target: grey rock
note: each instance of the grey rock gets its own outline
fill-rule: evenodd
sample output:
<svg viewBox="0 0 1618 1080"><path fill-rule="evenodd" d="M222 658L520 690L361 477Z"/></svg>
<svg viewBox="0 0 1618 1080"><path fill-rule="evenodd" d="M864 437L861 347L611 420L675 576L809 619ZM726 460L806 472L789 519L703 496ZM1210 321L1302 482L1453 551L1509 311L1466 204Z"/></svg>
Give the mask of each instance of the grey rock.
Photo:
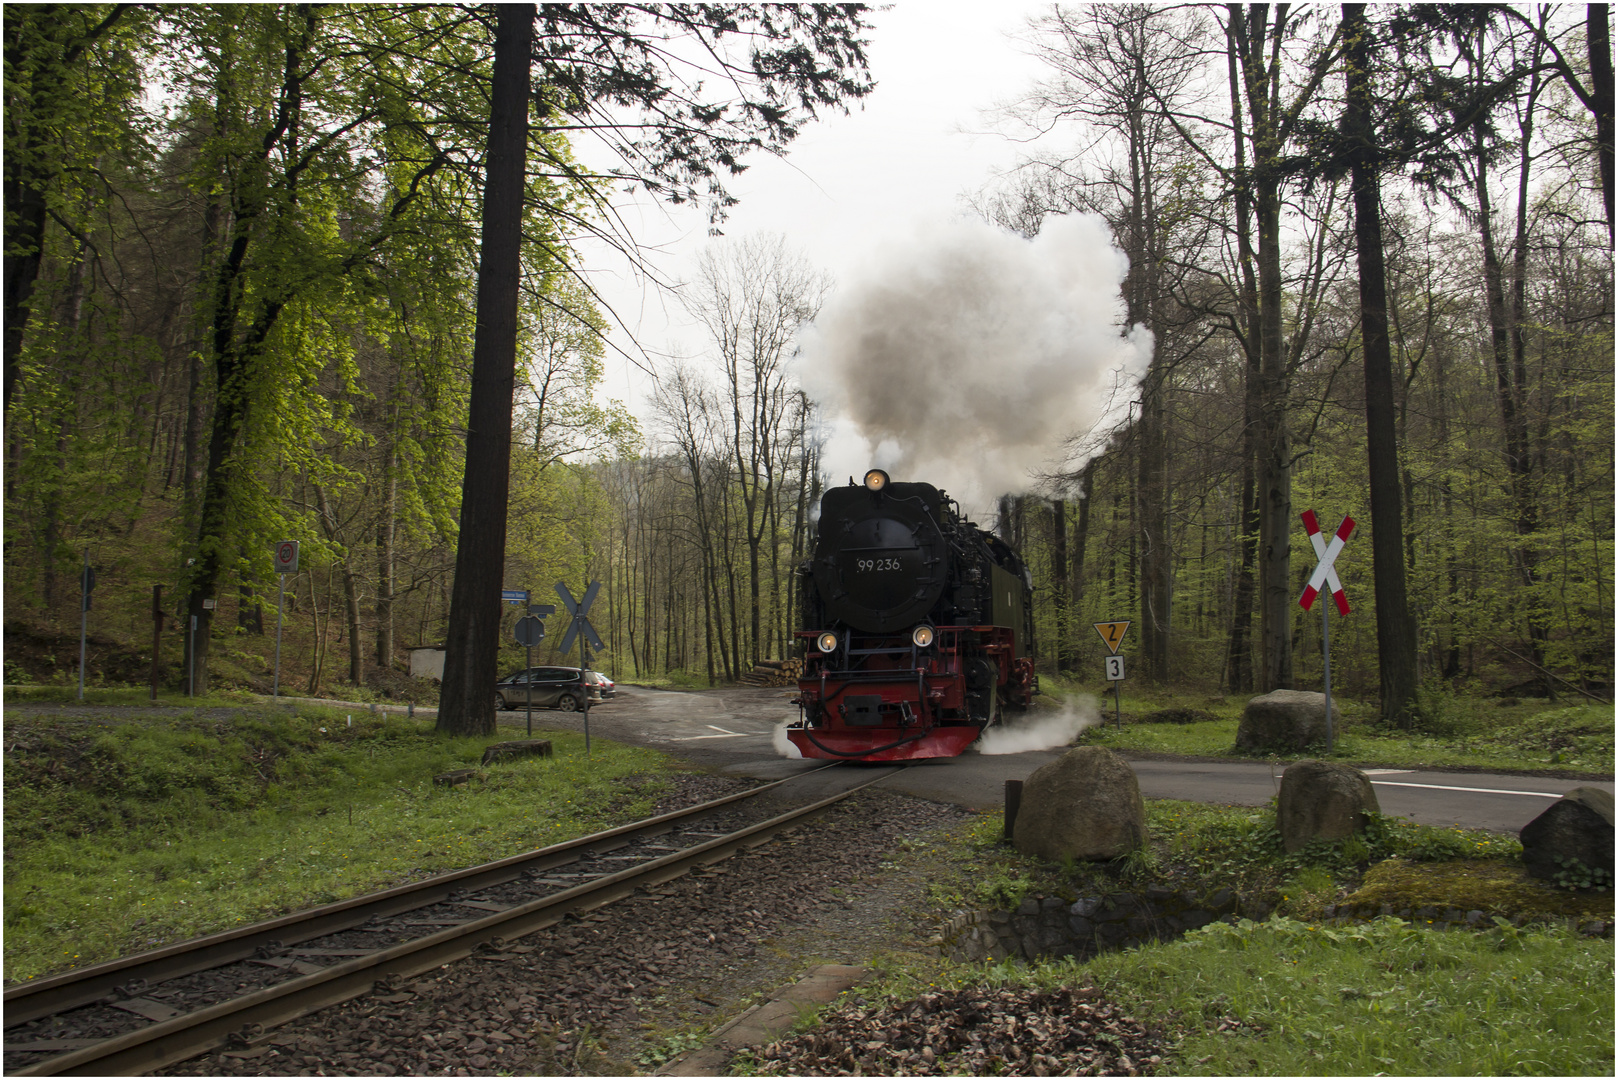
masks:
<svg viewBox="0 0 1618 1080"><path fill-rule="evenodd" d="M1067 903L1060 897L1043 897L1040 902L1042 911L1048 912L1061 910Z"/></svg>
<svg viewBox="0 0 1618 1080"><path fill-rule="evenodd" d="M1003 926L1009 924L1012 917L1011 913L1003 910L996 909L990 912L988 917L990 923L996 926Z"/></svg>
<svg viewBox="0 0 1618 1080"><path fill-rule="evenodd" d="M1283 772L1278 803L1277 821L1286 852L1295 852L1314 839L1336 840L1348 837L1368 824L1368 814L1381 812L1376 795L1367 777L1357 769L1335 763L1307 760L1293 763Z"/></svg>
<svg viewBox="0 0 1618 1080"><path fill-rule="evenodd" d="M1087 937L1092 935L1094 931L1094 926L1088 919L1078 916L1070 916L1068 922L1071 932L1080 937Z"/></svg>
<svg viewBox="0 0 1618 1080"><path fill-rule="evenodd" d="M1325 699L1323 694L1304 691L1279 690L1250 699L1239 722L1236 744L1238 749L1298 751L1315 742L1323 743L1326 739ZM1341 715L1334 702L1332 715L1334 723L1340 731Z"/></svg>
<svg viewBox="0 0 1618 1080"><path fill-rule="evenodd" d="M1024 783L1021 805L1016 819L1014 844L1021 853L1059 861L1064 859L1107 860L1117 858L1144 845L1147 837L1145 809L1135 773L1120 755L1103 747L1085 746L1070 750L1060 758L1037 769Z"/></svg>
<svg viewBox="0 0 1618 1080"><path fill-rule="evenodd" d="M1045 950L1050 950L1067 941L1067 935L1055 928L1047 927L1041 929L1038 938L1040 946Z"/></svg>
<svg viewBox="0 0 1618 1080"><path fill-rule="evenodd" d="M1187 929L1192 929L1207 925L1215 921L1216 917L1212 912L1201 909L1192 909L1183 913L1178 917Z"/></svg>
<svg viewBox="0 0 1618 1080"><path fill-rule="evenodd" d="M1019 915L1012 920L1012 928L1018 936L1027 936L1037 933L1039 925L1038 919Z"/></svg>
<svg viewBox="0 0 1618 1080"><path fill-rule="evenodd" d="M1136 896L1129 892L1121 892L1109 896L1107 903L1115 910L1134 907L1137 902Z"/></svg>
<svg viewBox="0 0 1618 1080"><path fill-rule="evenodd" d="M1141 936L1147 933L1151 926L1150 921L1141 916L1137 915L1129 918L1126 924L1130 933L1134 936Z"/></svg>
<svg viewBox="0 0 1618 1080"><path fill-rule="evenodd" d="M1010 955L1006 947L1003 943L996 941L988 948L987 955L995 961L1004 961Z"/></svg>
<svg viewBox="0 0 1618 1080"><path fill-rule="evenodd" d="M1610 873L1614 865L1614 795L1602 789L1586 785L1573 789L1522 828L1519 835L1523 848L1523 861L1532 876L1551 881L1563 867L1558 860L1576 859L1588 868L1605 867Z"/></svg>
<svg viewBox="0 0 1618 1080"><path fill-rule="evenodd" d="M1485 920L1484 913L1480 910L1475 909L1465 913L1465 922L1470 925L1477 925L1482 924Z"/></svg>
<svg viewBox="0 0 1618 1080"><path fill-rule="evenodd" d="M1040 900L1031 897L1023 900L1017 910L1016 914L1021 916L1036 915L1040 910Z"/></svg>
<svg viewBox="0 0 1618 1080"><path fill-rule="evenodd" d="M1071 915L1087 918L1094 914L1101 906L1101 901L1097 898L1080 898L1071 905L1068 910Z"/></svg>
<svg viewBox="0 0 1618 1080"><path fill-rule="evenodd" d="M1110 944L1118 942L1126 936L1127 932L1124 926L1116 923L1107 923L1096 926L1095 936L1098 941Z"/></svg>
<svg viewBox="0 0 1618 1080"><path fill-rule="evenodd" d="M1225 913L1233 909L1237 898L1235 893L1227 888L1219 888L1208 898L1207 906L1216 912Z"/></svg>

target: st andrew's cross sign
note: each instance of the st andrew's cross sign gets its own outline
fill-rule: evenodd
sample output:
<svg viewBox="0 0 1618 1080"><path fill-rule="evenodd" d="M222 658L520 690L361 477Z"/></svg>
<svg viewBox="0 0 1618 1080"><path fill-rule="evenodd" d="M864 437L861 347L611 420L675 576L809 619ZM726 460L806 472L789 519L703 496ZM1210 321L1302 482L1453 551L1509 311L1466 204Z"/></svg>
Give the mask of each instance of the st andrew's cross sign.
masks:
<svg viewBox="0 0 1618 1080"><path fill-rule="evenodd" d="M559 646L559 650L563 655L568 652L577 636L582 633L586 641L596 650L604 650L605 646L587 617L600 588L600 581L590 583L582 599L576 601L564 583L558 582L554 587L571 619L569 626Z"/></svg>

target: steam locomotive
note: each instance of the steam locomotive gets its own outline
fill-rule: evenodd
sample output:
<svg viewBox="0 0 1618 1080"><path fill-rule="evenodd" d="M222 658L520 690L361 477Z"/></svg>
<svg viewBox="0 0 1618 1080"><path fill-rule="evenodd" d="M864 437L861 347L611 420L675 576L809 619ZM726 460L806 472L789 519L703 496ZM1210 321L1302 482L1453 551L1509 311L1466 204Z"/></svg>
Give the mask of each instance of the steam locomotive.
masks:
<svg viewBox="0 0 1618 1080"><path fill-rule="evenodd" d="M798 569L803 626L795 633L807 649L797 697L801 717L785 733L805 757L871 761L950 757L961 754L1009 708L1024 709L1038 689L1033 660L1032 581L1025 563L1006 543L963 517L957 504L931 484L892 482L885 471L872 469L861 483L829 490L823 497L813 558Z"/></svg>

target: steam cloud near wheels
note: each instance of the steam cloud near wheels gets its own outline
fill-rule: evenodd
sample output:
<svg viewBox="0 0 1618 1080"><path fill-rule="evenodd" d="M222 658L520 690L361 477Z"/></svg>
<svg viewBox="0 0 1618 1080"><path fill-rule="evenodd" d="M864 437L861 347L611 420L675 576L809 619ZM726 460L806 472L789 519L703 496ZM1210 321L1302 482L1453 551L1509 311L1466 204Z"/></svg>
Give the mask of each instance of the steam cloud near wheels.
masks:
<svg viewBox="0 0 1618 1080"><path fill-rule="evenodd" d="M802 341L797 370L804 388L822 405L826 418L823 470L833 485L876 465L900 480L923 480L944 489L982 519L1001 494L1027 491L1037 472L1049 471L1064 457L1063 442L1123 413L1152 356L1152 333L1140 326L1124 329L1120 287L1129 265L1099 216L1069 215L1048 220L1039 235L1030 240L982 222L960 222L918 233L910 245L875 253L858 279L842 282ZM1069 456L1065 468L1083 465Z"/></svg>

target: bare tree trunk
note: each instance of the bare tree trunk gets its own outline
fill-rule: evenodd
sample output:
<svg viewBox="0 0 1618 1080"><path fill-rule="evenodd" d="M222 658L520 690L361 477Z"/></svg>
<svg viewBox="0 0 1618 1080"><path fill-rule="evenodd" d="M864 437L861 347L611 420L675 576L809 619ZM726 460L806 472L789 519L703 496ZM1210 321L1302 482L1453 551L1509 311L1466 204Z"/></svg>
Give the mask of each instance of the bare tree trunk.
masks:
<svg viewBox="0 0 1618 1080"><path fill-rule="evenodd" d="M529 68L535 9L534 4L507 4L498 6L489 140L473 352L471 396L455 578L449 614L445 668L436 727L442 734L485 737L497 731L492 688L497 678L501 590L504 572L523 212L530 89Z"/></svg>
<svg viewBox="0 0 1618 1080"><path fill-rule="evenodd" d="M316 499L317 509L322 530L330 544L341 551L339 566L343 585L349 654L349 682L355 686L364 686L364 648L361 640L358 589L348 550L342 542L338 522L324 487L318 484L312 484Z"/></svg>
<svg viewBox="0 0 1618 1080"><path fill-rule="evenodd" d="M1074 670L1074 645L1071 621L1071 581L1067 535L1066 503L1065 499L1057 498L1052 503L1053 544L1052 548L1053 590L1056 642L1054 658L1058 673Z"/></svg>
<svg viewBox="0 0 1618 1080"><path fill-rule="evenodd" d="M1366 404L1368 470L1382 720L1409 728L1418 681L1415 626L1408 607L1403 546L1403 528L1394 393L1380 211L1377 141L1371 118L1371 36L1362 3L1342 5L1342 26L1348 69L1344 132L1352 142L1352 182Z"/></svg>
<svg viewBox="0 0 1618 1080"><path fill-rule="evenodd" d="M376 534L377 586L375 606L376 664L381 670L391 670L395 655L395 635L394 610L396 583L396 561L398 478L397 473L398 463L397 452L390 447L386 462L385 492Z"/></svg>

